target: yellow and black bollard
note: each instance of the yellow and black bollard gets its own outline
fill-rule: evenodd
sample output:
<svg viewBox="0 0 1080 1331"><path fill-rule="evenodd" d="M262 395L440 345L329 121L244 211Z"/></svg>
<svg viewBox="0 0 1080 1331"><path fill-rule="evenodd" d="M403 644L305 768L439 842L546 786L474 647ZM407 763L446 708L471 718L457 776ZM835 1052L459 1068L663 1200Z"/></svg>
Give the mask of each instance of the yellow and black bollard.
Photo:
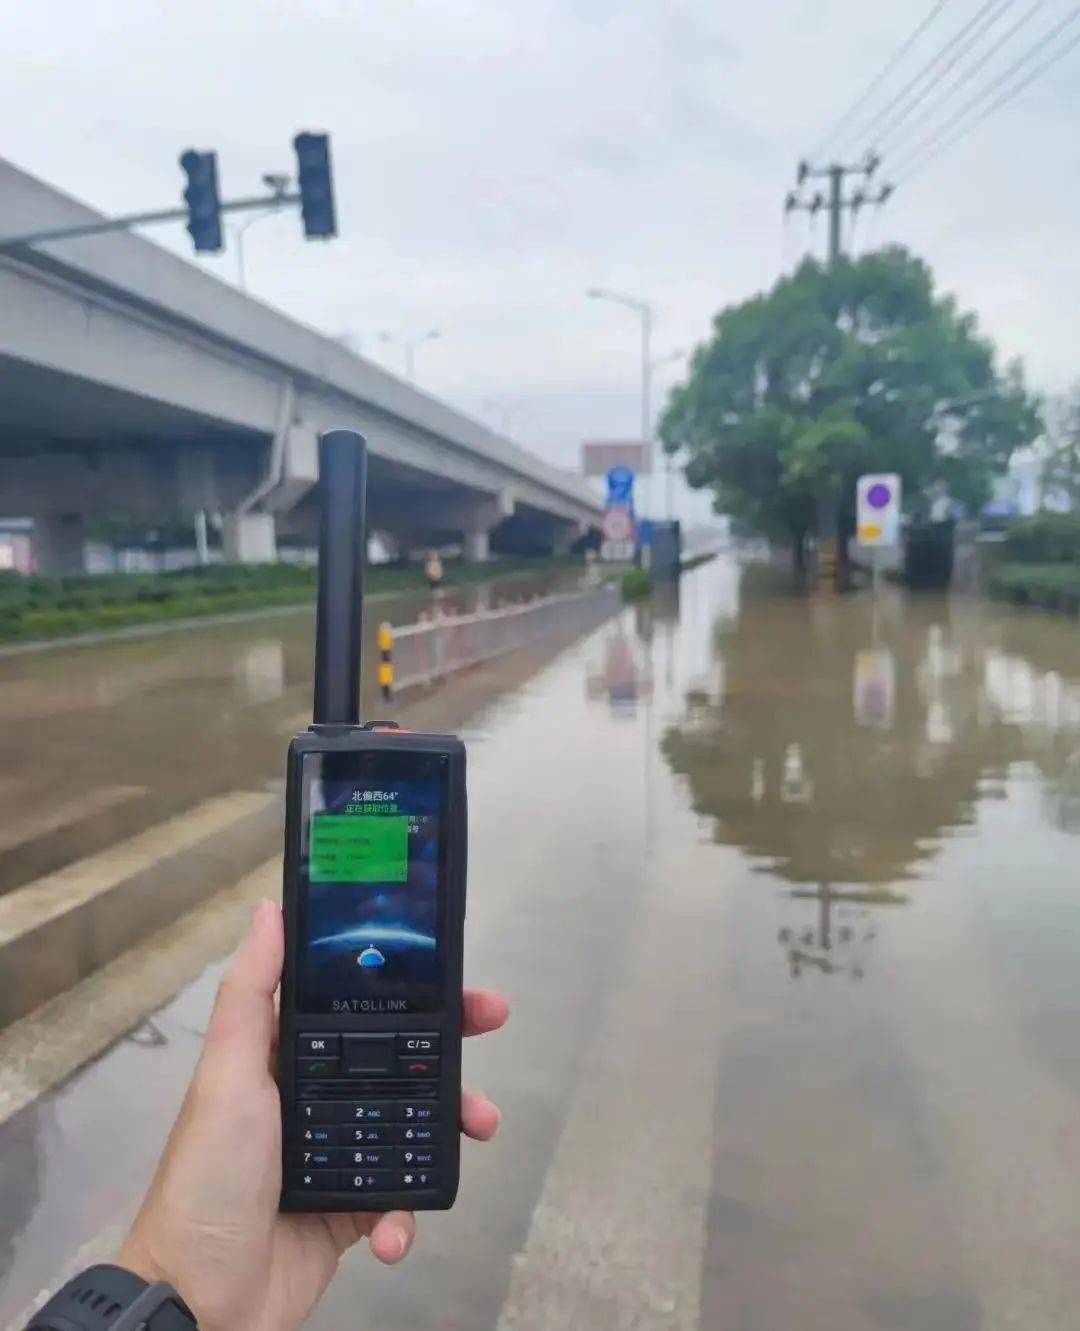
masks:
<svg viewBox="0 0 1080 1331"><path fill-rule="evenodd" d="M820 592L831 593L839 590L840 571L838 542L833 538L819 542L817 561L817 587Z"/></svg>
<svg viewBox="0 0 1080 1331"><path fill-rule="evenodd" d="M378 644L380 655L378 677L382 699L389 701L392 695L394 679L393 648L393 633L391 625L384 621L378 628Z"/></svg>

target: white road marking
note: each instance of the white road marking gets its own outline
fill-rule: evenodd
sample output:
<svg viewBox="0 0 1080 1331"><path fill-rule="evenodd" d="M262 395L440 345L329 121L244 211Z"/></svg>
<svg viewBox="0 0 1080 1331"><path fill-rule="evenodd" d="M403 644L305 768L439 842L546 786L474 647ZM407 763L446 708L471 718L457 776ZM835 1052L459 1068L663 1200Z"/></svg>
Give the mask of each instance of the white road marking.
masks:
<svg viewBox="0 0 1080 1331"><path fill-rule="evenodd" d="M549 1331L601 1327L608 1331L697 1331L714 1131L717 1059L722 1022L718 992L724 982L717 941L722 934L725 897L703 865L704 854L681 829L669 828L664 841L690 845L653 868L624 960L602 1013L522 1251L516 1257L498 1331ZM687 815L672 809L672 821Z"/></svg>
<svg viewBox="0 0 1080 1331"><path fill-rule="evenodd" d="M208 964L230 952L248 923L253 903L263 897L278 899L281 889L281 858L277 855L158 932L0 1032L0 1124L94 1058L201 974Z"/></svg>
<svg viewBox="0 0 1080 1331"><path fill-rule="evenodd" d="M127 879L152 868L155 864L193 846L251 814L259 812L277 801L277 794L246 791L234 791L210 799L185 812L94 855L85 858L0 897L0 948L111 890Z"/></svg>
<svg viewBox="0 0 1080 1331"><path fill-rule="evenodd" d="M76 821L102 813L108 809L146 794L146 788L141 786L113 785L92 789L74 798L18 816L8 828L0 828L0 853L36 838L58 830Z"/></svg>

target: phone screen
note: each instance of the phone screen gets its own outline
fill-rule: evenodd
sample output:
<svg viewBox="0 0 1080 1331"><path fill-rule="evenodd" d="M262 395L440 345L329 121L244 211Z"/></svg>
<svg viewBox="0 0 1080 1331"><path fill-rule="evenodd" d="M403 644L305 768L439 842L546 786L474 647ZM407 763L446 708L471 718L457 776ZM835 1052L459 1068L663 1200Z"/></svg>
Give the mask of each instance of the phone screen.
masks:
<svg viewBox="0 0 1080 1331"><path fill-rule="evenodd" d="M300 862L302 946L299 961L299 1008L307 1012L433 1012L441 1005L444 972L443 881L445 870L446 759L438 755L380 753L311 754L304 757Z"/></svg>

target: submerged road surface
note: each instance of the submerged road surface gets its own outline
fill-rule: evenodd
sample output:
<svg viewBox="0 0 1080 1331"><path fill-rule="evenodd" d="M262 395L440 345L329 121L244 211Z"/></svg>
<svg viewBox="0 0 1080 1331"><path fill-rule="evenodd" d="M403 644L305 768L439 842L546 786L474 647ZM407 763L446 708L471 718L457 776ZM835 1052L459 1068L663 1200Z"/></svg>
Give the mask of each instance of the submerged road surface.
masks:
<svg viewBox="0 0 1080 1331"><path fill-rule="evenodd" d="M425 703L427 724L461 723L470 747L471 851L467 975L508 989L515 1005L510 1027L466 1050L466 1075L504 1105L504 1129L493 1146L466 1145L460 1204L447 1216L423 1216L416 1250L399 1270L354 1253L310 1323L318 1331L624 1331L1057 1331L1075 1324L1080 1298L1080 872L1080 629L1073 623L969 600L862 595L814 602L793 597L763 568L716 560L684 578L680 597L622 613L549 661L504 679L496 702L461 680ZM220 965L214 964L95 1062L0 1123L0 1327L12 1326L38 1293L74 1267L111 1254L144 1184L196 1056ZM152 968L133 957L94 983L83 1006L103 1014L171 967L202 966L244 913L219 899L158 940ZM111 819L151 787L139 734L113 735L141 758L123 780L121 762L84 822ZM266 789L271 740L247 772L238 747L225 766L228 788ZM237 903L277 886L273 838L234 893ZM33 1029L42 1045L65 1037L46 1014ZM162 707L175 707L180 684L161 678ZM179 780L195 775L178 754Z"/></svg>

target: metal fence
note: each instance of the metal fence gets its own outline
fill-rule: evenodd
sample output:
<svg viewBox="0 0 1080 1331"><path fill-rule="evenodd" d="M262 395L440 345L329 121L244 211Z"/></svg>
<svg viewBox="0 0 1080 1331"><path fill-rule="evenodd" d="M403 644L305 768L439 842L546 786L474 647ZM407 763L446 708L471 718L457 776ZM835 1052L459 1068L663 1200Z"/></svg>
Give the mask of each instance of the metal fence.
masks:
<svg viewBox="0 0 1080 1331"><path fill-rule="evenodd" d="M424 684L524 646L545 634L581 632L594 626L616 610L622 601L618 589L609 583L569 593L559 594L464 615L442 616L438 614L403 627L389 629L394 692Z"/></svg>

